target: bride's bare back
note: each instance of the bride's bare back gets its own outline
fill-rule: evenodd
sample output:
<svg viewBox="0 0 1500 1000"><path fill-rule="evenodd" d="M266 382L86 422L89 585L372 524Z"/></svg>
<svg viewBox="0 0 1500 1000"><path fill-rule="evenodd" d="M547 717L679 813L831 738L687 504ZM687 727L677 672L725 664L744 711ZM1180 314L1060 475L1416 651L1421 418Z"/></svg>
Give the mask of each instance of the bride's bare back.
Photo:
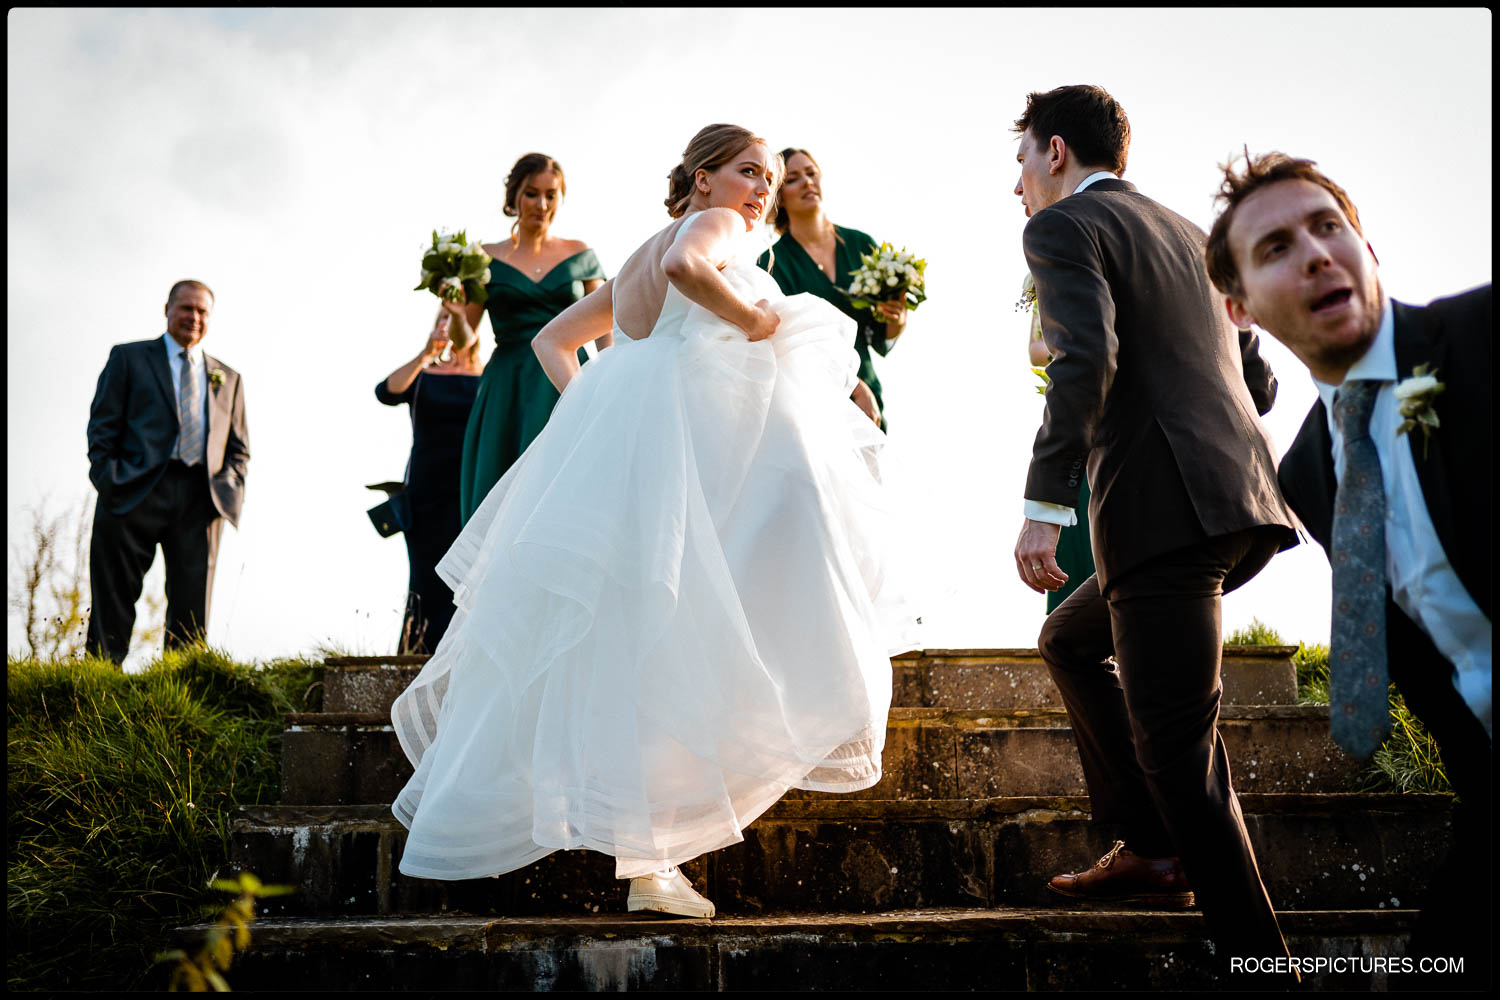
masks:
<svg viewBox="0 0 1500 1000"><path fill-rule="evenodd" d="M664 306L669 281L662 267L662 261L681 229L693 217L689 215L675 220L644 243L628 258L614 279L612 289L612 302L615 325L632 340L646 339L654 328Z"/></svg>
<svg viewBox="0 0 1500 1000"><path fill-rule="evenodd" d="M743 214L720 206L688 213L656 234L631 255L615 278L560 313L533 340L533 347L548 378L560 393L578 372L577 348L617 327L631 340L647 339L662 315L669 283L686 298L742 329L751 342L771 336L781 320L765 298L750 304L735 291L720 272L729 261L734 239L747 231Z"/></svg>

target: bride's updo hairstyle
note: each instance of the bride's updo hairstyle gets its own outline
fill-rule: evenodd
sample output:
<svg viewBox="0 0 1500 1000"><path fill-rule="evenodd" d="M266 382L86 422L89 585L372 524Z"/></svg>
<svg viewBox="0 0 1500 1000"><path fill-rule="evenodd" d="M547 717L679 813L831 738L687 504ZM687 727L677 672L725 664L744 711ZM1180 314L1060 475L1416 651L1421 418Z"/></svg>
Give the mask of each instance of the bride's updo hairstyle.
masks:
<svg viewBox="0 0 1500 1000"><path fill-rule="evenodd" d="M669 174L669 196L663 201L671 218L678 218L685 214L695 189L694 176L699 169L713 171L728 162L738 153L752 143L760 143L769 147L765 140L746 129L732 124L714 124L701 129L689 143L682 156L682 160Z"/></svg>
<svg viewBox="0 0 1500 1000"><path fill-rule="evenodd" d="M551 157L536 151L524 155L516 161L505 180L505 203L502 210L506 216L515 217L519 215L517 205L520 191L530 177L538 173L549 171L556 173L559 184L559 203L566 194L566 184L564 172L560 165Z"/></svg>

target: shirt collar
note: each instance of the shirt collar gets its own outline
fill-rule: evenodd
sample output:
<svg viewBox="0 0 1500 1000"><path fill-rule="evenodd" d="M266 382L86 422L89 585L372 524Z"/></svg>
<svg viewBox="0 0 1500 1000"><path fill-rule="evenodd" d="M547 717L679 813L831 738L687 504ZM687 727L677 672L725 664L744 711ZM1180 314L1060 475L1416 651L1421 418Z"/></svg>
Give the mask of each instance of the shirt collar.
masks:
<svg viewBox="0 0 1500 1000"><path fill-rule="evenodd" d="M168 331L162 335L170 359L180 359L180 353L183 349ZM203 363L204 353L201 341L187 350L196 366Z"/></svg>
<svg viewBox="0 0 1500 1000"><path fill-rule="evenodd" d="M1117 174L1111 171L1105 170L1100 170L1083 179L1075 189L1073 193L1076 194L1081 192L1096 182L1105 179L1119 179Z"/></svg>
<svg viewBox="0 0 1500 1000"><path fill-rule="evenodd" d="M1390 300L1387 296L1382 302L1383 307L1382 318L1375 337L1365 354L1348 369L1344 380L1367 380L1387 382L1395 382L1397 375L1394 338L1394 317ZM1331 414L1335 394L1339 386L1326 384L1313 377L1314 384L1322 401Z"/></svg>

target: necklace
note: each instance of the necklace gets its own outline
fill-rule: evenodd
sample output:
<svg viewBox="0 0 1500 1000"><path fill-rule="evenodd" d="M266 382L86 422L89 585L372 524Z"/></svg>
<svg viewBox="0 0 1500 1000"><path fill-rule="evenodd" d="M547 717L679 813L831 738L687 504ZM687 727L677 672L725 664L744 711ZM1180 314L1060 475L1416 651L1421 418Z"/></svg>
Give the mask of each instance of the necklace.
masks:
<svg viewBox="0 0 1500 1000"><path fill-rule="evenodd" d="M817 243L806 247L808 254L820 271L827 275L829 270L818 258L827 250L835 246L837 237L833 225L829 223L823 235L824 239ZM812 255L815 250L818 256Z"/></svg>
<svg viewBox="0 0 1500 1000"><path fill-rule="evenodd" d="M519 251L519 243L516 235L512 234L511 241L513 249L512 257L516 256ZM541 275L542 269L539 264L534 269L534 274ZM539 255L532 258L534 262L539 259Z"/></svg>

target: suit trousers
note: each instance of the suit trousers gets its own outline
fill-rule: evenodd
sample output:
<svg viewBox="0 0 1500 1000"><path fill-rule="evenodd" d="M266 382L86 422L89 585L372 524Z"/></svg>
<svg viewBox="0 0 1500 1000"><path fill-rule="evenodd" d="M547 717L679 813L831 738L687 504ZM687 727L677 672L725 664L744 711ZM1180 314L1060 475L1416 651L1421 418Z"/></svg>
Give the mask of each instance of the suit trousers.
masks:
<svg viewBox="0 0 1500 1000"><path fill-rule="evenodd" d="M213 502L204 466L188 466L173 459L154 488L133 509L119 515L109 512L107 498L102 495L96 505L90 549L91 607L87 643L89 653L121 664L128 652L143 581L160 545L163 554L167 603L164 645L168 649L201 640L206 630L215 562L223 521Z"/></svg>
<svg viewBox="0 0 1500 1000"><path fill-rule="evenodd" d="M1037 645L1063 697L1083 765L1094 820L1121 831L1128 849L1145 857L1179 856L1221 957L1274 957L1288 954L1256 862L1217 727L1221 697L1221 596L1248 581L1272 558L1284 537L1284 530L1270 526L1218 536L1159 555L1112 579L1104 595L1093 575L1047 618Z"/></svg>

